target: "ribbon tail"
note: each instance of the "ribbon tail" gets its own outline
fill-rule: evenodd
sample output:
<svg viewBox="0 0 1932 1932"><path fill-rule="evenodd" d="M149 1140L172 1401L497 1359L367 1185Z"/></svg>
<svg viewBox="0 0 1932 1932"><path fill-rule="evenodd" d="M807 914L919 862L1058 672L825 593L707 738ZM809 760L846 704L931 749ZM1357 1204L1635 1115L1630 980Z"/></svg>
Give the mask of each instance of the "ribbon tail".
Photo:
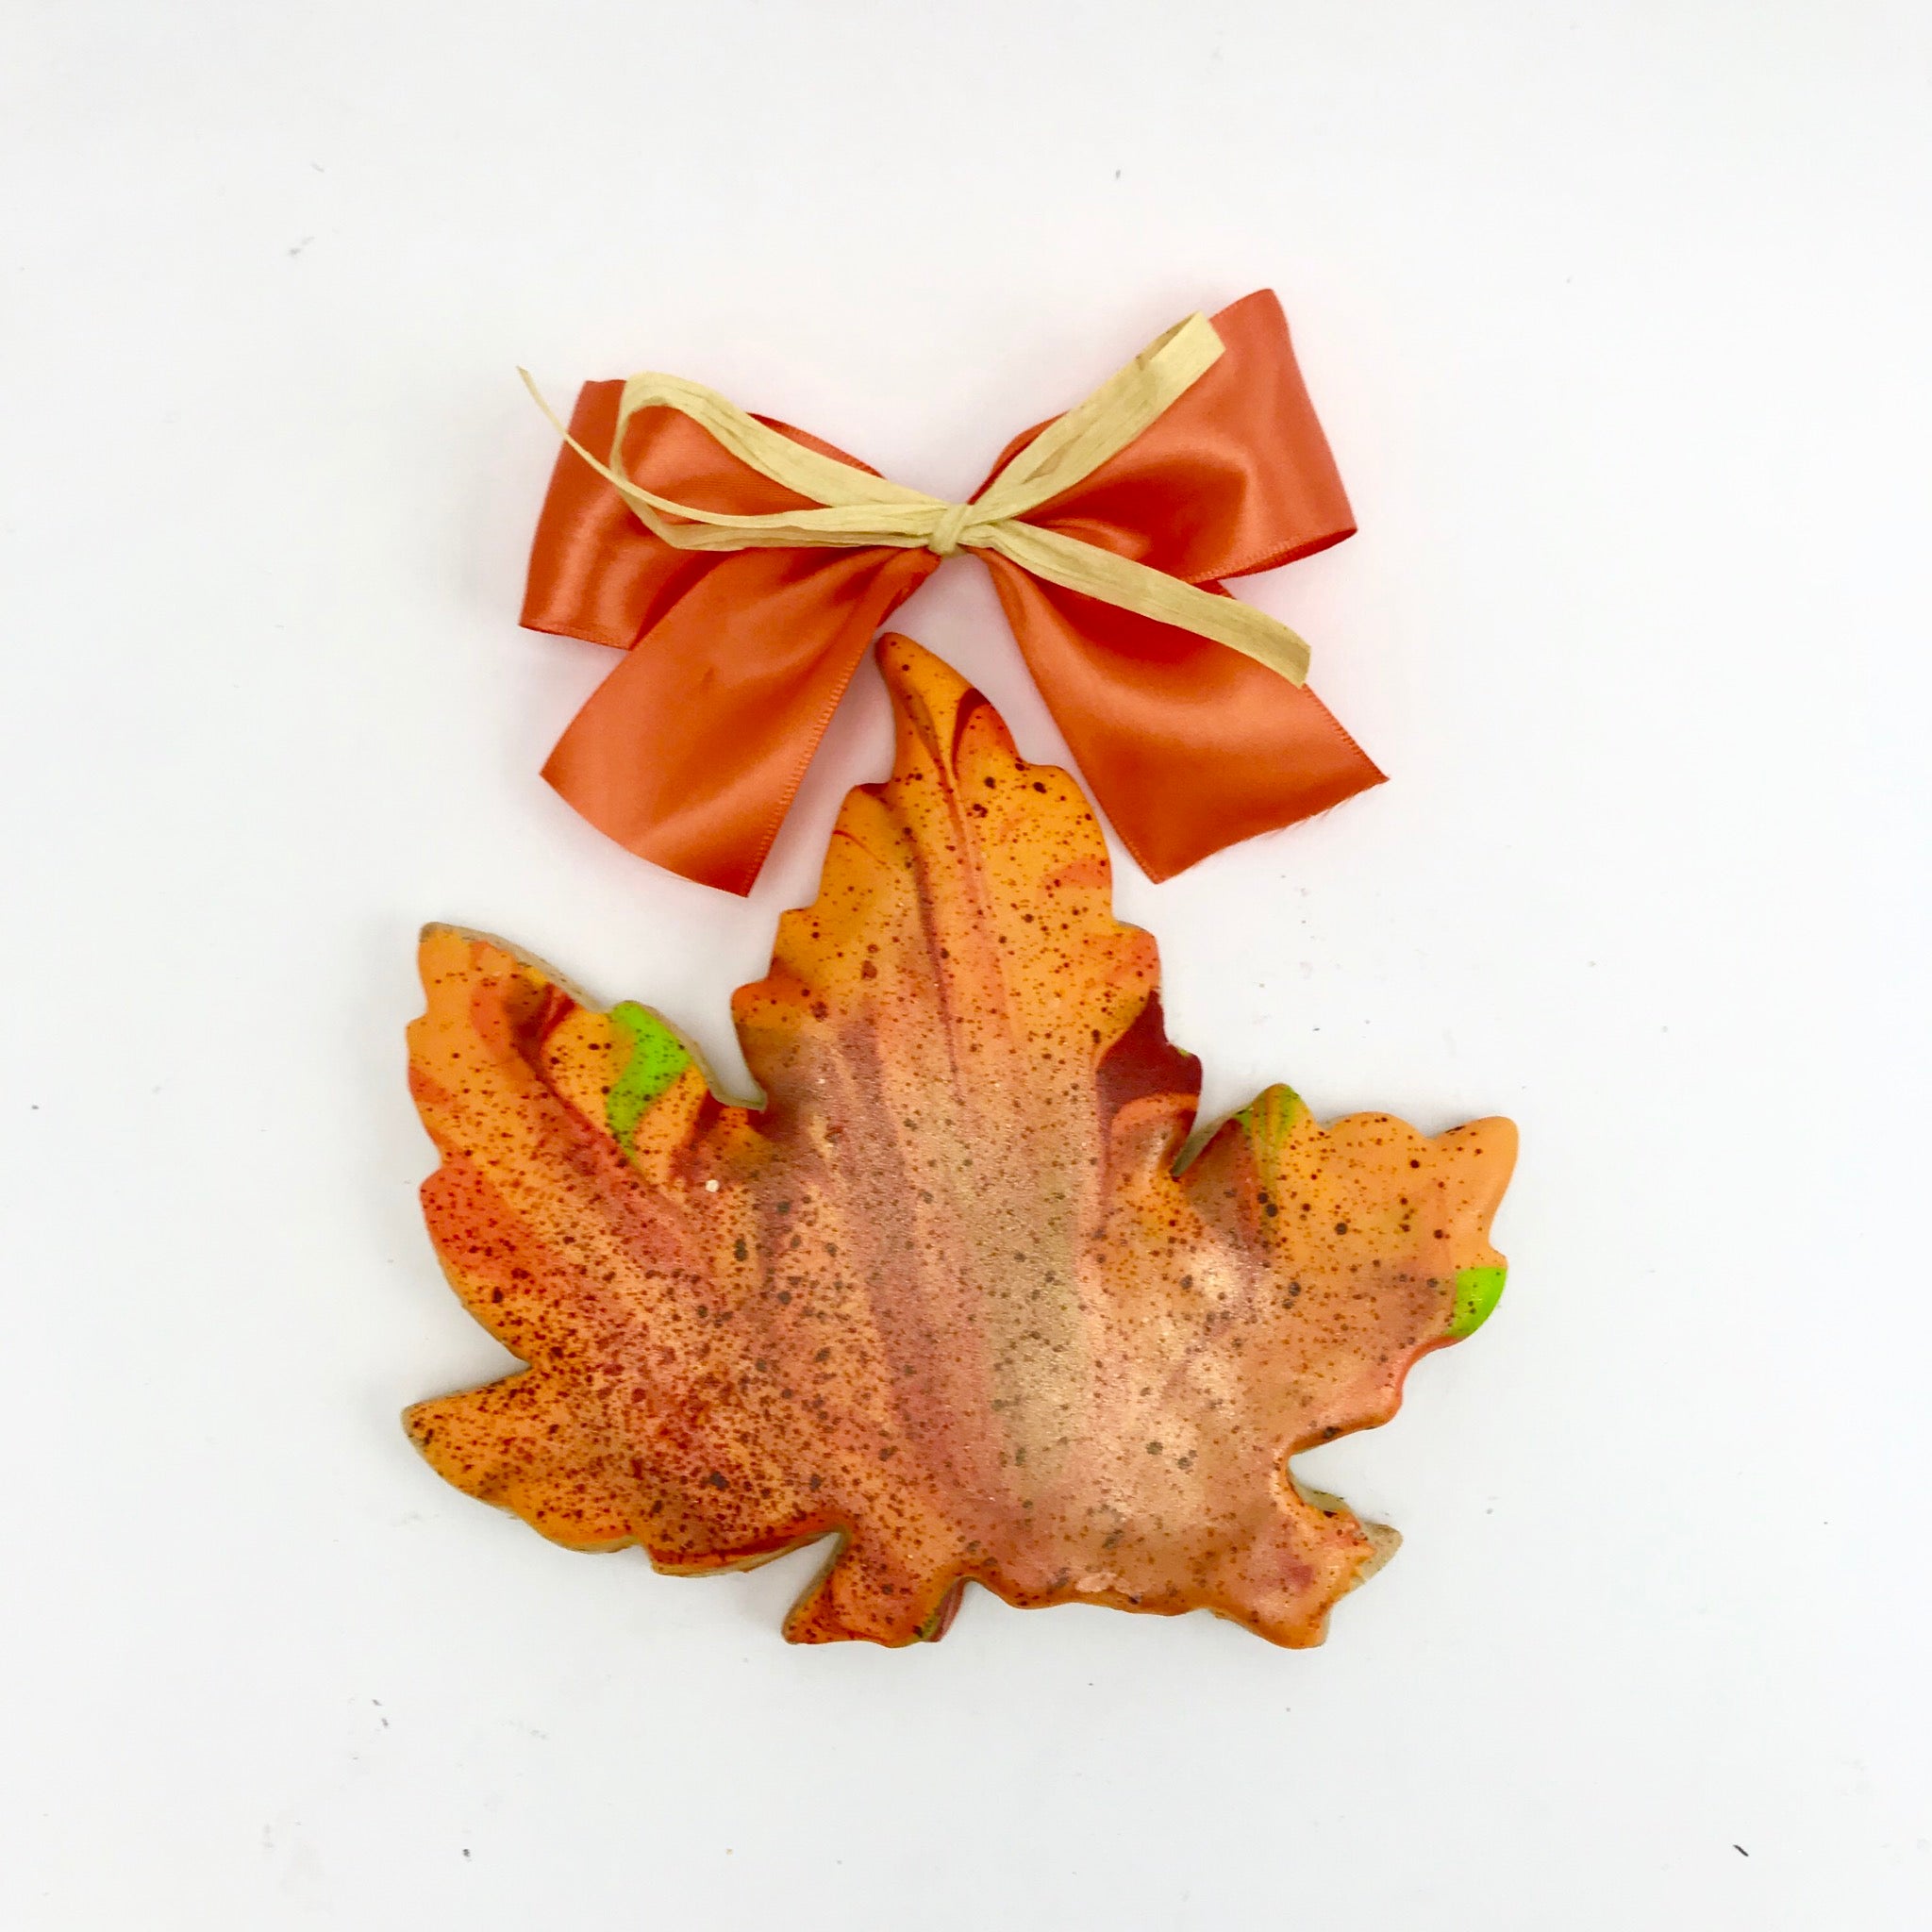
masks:
<svg viewBox="0 0 1932 1932"><path fill-rule="evenodd" d="M1191 633L1034 578L1002 558L984 555L1011 628L1092 795L1136 860L1158 882L1229 844L1301 821L1383 781L1383 774L1309 689L1290 683L1262 663Z"/></svg>
<svg viewBox="0 0 1932 1932"><path fill-rule="evenodd" d="M712 567L672 607L591 697L560 739L543 773L555 789L600 831L652 862L704 884L741 894L749 893L817 745L874 633L939 561L929 552L748 550Z"/></svg>

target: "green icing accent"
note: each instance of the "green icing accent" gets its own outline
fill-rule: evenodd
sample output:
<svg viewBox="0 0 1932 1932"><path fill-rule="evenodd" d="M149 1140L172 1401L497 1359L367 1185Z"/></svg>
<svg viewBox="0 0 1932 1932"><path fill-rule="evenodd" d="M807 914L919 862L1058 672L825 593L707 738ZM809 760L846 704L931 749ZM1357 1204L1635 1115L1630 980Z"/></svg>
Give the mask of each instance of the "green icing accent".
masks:
<svg viewBox="0 0 1932 1932"><path fill-rule="evenodd" d="M652 1104L691 1062L691 1057L673 1030L658 1015L635 1002L624 1002L608 1014L614 1027L629 1041L629 1051L606 1100L608 1128L626 1154L632 1153L636 1127Z"/></svg>
<svg viewBox="0 0 1932 1932"><path fill-rule="evenodd" d="M1241 1113L1240 1118L1255 1147L1257 1158L1265 1161L1276 1157L1289 1137L1296 1118L1304 1109L1304 1104L1296 1093L1285 1085L1278 1084L1265 1091Z"/></svg>
<svg viewBox="0 0 1932 1932"><path fill-rule="evenodd" d="M1502 1294L1507 1277L1507 1267L1470 1267L1459 1271L1456 1277L1456 1303L1449 1332L1453 1339L1460 1340L1474 1333L1490 1316Z"/></svg>

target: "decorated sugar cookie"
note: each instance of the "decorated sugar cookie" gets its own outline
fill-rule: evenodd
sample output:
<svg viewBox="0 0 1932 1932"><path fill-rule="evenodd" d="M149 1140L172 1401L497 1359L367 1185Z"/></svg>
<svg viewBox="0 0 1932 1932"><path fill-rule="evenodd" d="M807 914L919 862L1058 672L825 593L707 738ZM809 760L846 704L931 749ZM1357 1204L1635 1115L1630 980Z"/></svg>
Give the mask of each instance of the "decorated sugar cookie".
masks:
<svg viewBox="0 0 1932 1932"><path fill-rule="evenodd" d="M828 1560L785 1624L791 1640L906 1642L942 1635L970 1580L1022 1607L1079 1601L1166 1614L1204 1607L1287 1646L1320 1642L1331 1605L1373 1572L1395 1539L1293 1481L1292 1454L1392 1416L1413 1362L1480 1325L1505 1278L1488 1231L1513 1163L1515 1129L1490 1119L1431 1138L1379 1113L1321 1126L1288 1087L1273 1087L1196 1145L1197 1062L1165 1037L1153 938L1112 918L1105 841L1066 774L1023 762L987 700L912 642L889 637L879 649L899 727L893 775L847 796L813 905L782 917L770 975L736 994L733 1015L759 1096L721 1096L676 1030L641 1005L603 1010L508 944L441 926L424 937L428 1011L410 1029L412 1087L442 1162L423 1191L431 1236L463 1303L527 1367L492 1385L413 1407L407 1425L440 1474L575 1550L641 1548L661 1571L747 1567L824 1538Z"/></svg>

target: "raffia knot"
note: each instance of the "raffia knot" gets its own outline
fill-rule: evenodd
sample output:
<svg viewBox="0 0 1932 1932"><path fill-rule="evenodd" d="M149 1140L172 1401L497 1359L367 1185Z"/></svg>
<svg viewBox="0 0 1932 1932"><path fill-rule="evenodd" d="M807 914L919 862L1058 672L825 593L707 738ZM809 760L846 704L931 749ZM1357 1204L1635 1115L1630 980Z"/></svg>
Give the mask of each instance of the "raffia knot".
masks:
<svg viewBox="0 0 1932 1932"><path fill-rule="evenodd" d="M925 547L941 558L951 557L961 547L962 533L974 515L975 506L970 502L958 502L947 506L926 541Z"/></svg>

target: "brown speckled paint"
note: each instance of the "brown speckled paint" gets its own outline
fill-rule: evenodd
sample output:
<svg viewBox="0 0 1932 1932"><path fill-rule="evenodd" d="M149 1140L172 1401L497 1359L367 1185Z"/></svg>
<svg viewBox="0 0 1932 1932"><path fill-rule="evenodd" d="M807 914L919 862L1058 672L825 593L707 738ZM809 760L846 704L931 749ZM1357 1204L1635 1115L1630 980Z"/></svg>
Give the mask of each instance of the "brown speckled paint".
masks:
<svg viewBox="0 0 1932 1932"><path fill-rule="evenodd" d="M598 1011L499 941L433 927L422 945L429 1010L410 1030L414 1091L443 1164L424 1189L426 1216L449 1277L470 1310L529 1367L489 1387L412 1407L408 1427L441 1474L576 1549L641 1545L662 1570L744 1566L832 1533L836 1553L787 1621L791 1640L903 1642L941 1633L969 1578L1022 1607L1080 1600L1167 1614L1204 1607L1287 1645L1319 1642L1327 1612L1392 1540L1289 1478L1289 1454L1391 1416L1409 1365L1478 1323L1502 1277L1487 1227L1514 1159L1515 1129L1492 1119L1429 1139L1387 1115L1357 1116L1322 1130L1287 1089L1271 1089L1174 1172L1195 1119L1199 1065L1165 1039L1153 939L1112 919L1103 839L1068 776L1019 761L1000 718L947 667L902 638L880 645L900 729L893 777L847 797L814 905L781 919L771 974L735 996L735 1018L764 1107L726 1105L654 1015Z"/></svg>

